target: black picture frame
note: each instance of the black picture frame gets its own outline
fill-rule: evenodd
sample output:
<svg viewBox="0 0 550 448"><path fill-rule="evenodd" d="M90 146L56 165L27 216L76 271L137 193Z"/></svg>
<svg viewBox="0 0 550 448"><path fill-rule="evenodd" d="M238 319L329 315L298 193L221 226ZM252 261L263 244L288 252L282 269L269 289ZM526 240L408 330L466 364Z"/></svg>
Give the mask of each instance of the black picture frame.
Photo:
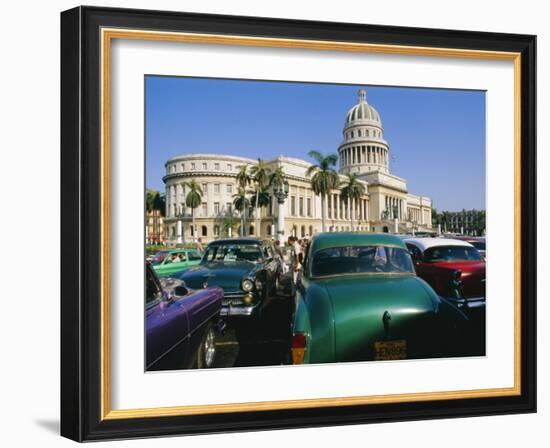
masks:
<svg viewBox="0 0 550 448"><path fill-rule="evenodd" d="M290 428L426 419L536 412L536 148L536 36L526 35L292 20L91 7L78 7L61 13L61 360L61 435L79 441ZM521 394L513 396L325 407L315 408L203 414L197 415L109 419L102 419L101 398L101 217L102 213L100 140L101 136L100 29L104 27L326 41L352 42L510 52L521 53L521 242L521 357L520 362Z"/></svg>

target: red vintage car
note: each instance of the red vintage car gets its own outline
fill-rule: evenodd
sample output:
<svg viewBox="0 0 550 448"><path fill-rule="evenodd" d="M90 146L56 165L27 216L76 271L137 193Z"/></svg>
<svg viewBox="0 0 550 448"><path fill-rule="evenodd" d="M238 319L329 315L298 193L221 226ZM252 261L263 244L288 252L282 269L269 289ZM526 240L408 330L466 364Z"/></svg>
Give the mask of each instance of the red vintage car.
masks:
<svg viewBox="0 0 550 448"><path fill-rule="evenodd" d="M486 268L485 261L478 250L470 243L456 239L440 238L410 238L404 240L412 257L417 275L425 280L441 297L470 299L485 298L485 280Z"/></svg>

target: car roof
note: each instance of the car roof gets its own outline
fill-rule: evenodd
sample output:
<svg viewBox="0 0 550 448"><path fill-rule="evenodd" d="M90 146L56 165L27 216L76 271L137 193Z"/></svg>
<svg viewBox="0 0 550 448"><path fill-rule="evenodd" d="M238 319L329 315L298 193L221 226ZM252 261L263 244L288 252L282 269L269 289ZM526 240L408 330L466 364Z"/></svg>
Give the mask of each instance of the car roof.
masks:
<svg viewBox="0 0 550 448"><path fill-rule="evenodd" d="M217 240L213 241L209 243L209 246L227 244L264 244L264 243L261 239L257 238L246 237L243 237L239 238L229 238Z"/></svg>
<svg viewBox="0 0 550 448"><path fill-rule="evenodd" d="M408 238L404 240L404 243L408 243L413 244L419 248L423 251L433 247L444 246L458 246L473 247L471 244L465 241L451 238L432 238L429 237L425 238Z"/></svg>
<svg viewBox="0 0 550 448"><path fill-rule="evenodd" d="M317 234L311 239L312 252L332 247L338 247L352 245L388 245L406 248L400 237L385 233L348 232L335 232L333 233L323 233Z"/></svg>

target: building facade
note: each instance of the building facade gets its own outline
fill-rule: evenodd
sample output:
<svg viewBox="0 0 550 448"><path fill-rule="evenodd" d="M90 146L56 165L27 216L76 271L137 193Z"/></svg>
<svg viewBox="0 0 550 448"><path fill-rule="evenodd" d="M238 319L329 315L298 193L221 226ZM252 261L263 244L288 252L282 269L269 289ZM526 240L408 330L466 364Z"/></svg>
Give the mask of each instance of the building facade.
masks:
<svg viewBox="0 0 550 448"><path fill-rule="evenodd" d="M485 210L477 210L464 210L457 212L444 211L435 218L441 227L443 232L457 233L466 235L479 236L485 235L485 228L486 224L485 219Z"/></svg>
<svg viewBox="0 0 550 448"><path fill-rule="evenodd" d="M365 188L365 194L357 201L343 201L340 188L331 191L325 198L325 231L356 231L410 233L416 231L431 232L431 220L432 202L430 198L409 194L405 180L390 173L389 143L384 140L382 124L379 114L367 101L365 90L360 90L357 104L350 109L345 120L342 142L338 148L340 177L342 182L346 181L348 173L354 173ZM163 178L166 188L166 241L171 244L181 243L193 240L192 217L193 211L184 205L187 192L186 183L193 179L201 185L203 191L202 202L199 208L194 210L197 235L204 241L240 234L240 219L233 206L233 196L238 190L236 178L240 167L244 165L251 167L257 163L256 159L216 154L187 154L171 158L165 163L166 174ZM289 185L288 193L283 203L279 204L274 193L270 195L270 206L260 209L259 230L253 209L248 212L243 234L279 239L294 235L301 238L310 236L322 230L322 198L311 191L311 177L305 175L311 163L294 157L279 156L266 162L271 171L281 166Z"/></svg>
<svg viewBox="0 0 550 448"><path fill-rule="evenodd" d="M165 240L166 234L164 223L164 218L159 210L152 210L150 211L146 211L145 219L146 225L146 244L154 245L159 244L164 244Z"/></svg>

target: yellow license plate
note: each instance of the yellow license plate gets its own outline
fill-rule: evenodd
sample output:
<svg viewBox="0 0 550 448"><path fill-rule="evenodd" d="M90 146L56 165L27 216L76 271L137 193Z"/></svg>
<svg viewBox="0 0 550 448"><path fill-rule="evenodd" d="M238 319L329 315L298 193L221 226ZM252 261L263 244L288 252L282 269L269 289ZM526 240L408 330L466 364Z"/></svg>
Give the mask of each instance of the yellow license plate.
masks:
<svg viewBox="0 0 550 448"><path fill-rule="evenodd" d="M378 341L374 343L374 360L391 360L406 359L407 355L407 349L406 340L396 340L392 341Z"/></svg>

